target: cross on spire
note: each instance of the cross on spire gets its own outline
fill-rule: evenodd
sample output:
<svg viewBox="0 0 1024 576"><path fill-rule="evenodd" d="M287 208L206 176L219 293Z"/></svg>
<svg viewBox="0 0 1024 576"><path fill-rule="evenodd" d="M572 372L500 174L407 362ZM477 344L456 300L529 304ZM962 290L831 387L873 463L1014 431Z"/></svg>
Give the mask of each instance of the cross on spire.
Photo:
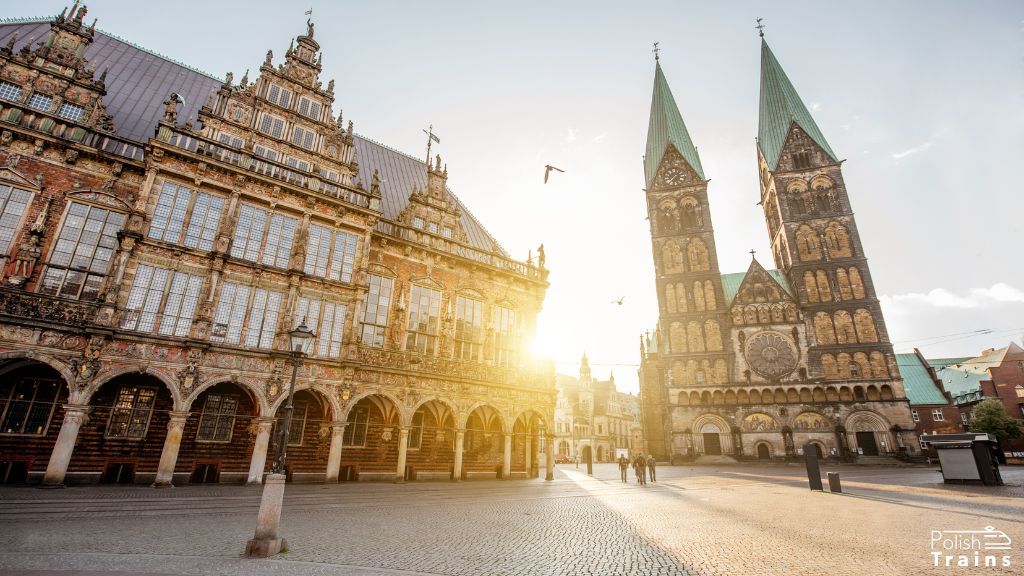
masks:
<svg viewBox="0 0 1024 576"><path fill-rule="evenodd" d="M764 36L764 31L765 26L762 21L763 21L763 18L759 17L757 18L756 19L757 25L754 27L759 31L759 35L762 39Z"/></svg>
<svg viewBox="0 0 1024 576"><path fill-rule="evenodd" d="M751 254L752 258L756 258L756 250L752 249L751 249L749 253Z"/></svg>
<svg viewBox="0 0 1024 576"><path fill-rule="evenodd" d="M653 48L652 52L653 52L655 56L655 60L657 61L659 60L659 56L660 48L659 46L660 42L654 42L653 44Z"/></svg>

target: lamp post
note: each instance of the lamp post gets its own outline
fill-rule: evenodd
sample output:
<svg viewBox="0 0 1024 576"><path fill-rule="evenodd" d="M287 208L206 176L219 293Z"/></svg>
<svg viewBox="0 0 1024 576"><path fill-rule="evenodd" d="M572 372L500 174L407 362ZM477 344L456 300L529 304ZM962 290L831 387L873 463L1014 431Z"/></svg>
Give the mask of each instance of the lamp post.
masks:
<svg viewBox="0 0 1024 576"><path fill-rule="evenodd" d="M286 477L285 470L286 453L289 437L298 367L301 366L303 358L312 351L312 345L316 335L303 322L289 333L289 343L293 369L289 390L284 419L275 436L275 457L270 474L266 475L254 538L248 541L245 552L246 557L268 557L287 549L287 541L278 535Z"/></svg>

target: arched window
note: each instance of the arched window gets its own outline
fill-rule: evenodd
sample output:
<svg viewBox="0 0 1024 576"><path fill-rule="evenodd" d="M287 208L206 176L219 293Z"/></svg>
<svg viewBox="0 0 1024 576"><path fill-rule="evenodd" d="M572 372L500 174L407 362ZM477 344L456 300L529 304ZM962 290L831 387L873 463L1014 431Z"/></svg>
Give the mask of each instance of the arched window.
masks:
<svg viewBox="0 0 1024 576"><path fill-rule="evenodd" d="M832 296L829 281L826 272L823 270L816 270L816 277L819 294L821 302L828 302L832 300Z"/></svg>
<svg viewBox="0 0 1024 576"><path fill-rule="evenodd" d="M865 298L865 292L863 282L858 267L849 267L849 276L853 297L857 299L861 299Z"/></svg>
<svg viewBox="0 0 1024 576"><path fill-rule="evenodd" d="M663 232L674 232L679 229L678 212L675 202L670 199L667 199L658 206L658 221L660 228Z"/></svg>
<svg viewBox="0 0 1024 576"><path fill-rule="evenodd" d="M845 353L841 353L837 355L837 370L840 377L846 379L851 378L851 373L850 369L851 363L851 358L849 354Z"/></svg>
<svg viewBox="0 0 1024 576"><path fill-rule="evenodd" d="M823 354L821 357L821 361L823 376L827 379L836 379L838 376L837 367L835 359L831 354Z"/></svg>
<svg viewBox="0 0 1024 576"><path fill-rule="evenodd" d="M696 381L696 376L698 368L696 361L692 360L688 360L686 367L686 376L685 382L690 385L693 385ZM709 397L704 403L710 403L710 398Z"/></svg>
<svg viewBox="0 0 1024 576"><path fill-rule="evenodd" d="M836 336L831 318L826 312L818 312L815 316L814 321L816 342L820 345L828 345L836 343Z"/></svg>
<svg viewBox="0 0 1024 576"><path fill-rule="evenodd" d="M836 269L836 278L842 300L850 300L853 296L848 275L846 270L842 268Z"/></svg>
<svg viewBox="0 0 1024 576"><path fill-rule="evenodd" d="M686 343L686 336L684 328L680 322L672 322L670 326L670 346L673 353L687 352Z"/></svg>
<svg viewBox="0 0 1024 576"><path fill-rule="evenodd" d="M771 306L771 316L772 322L776 323L780 323L784 321L783 305L776 303Z"/></svg>
<svg viewBox="0 0 1024 576"><path fill-rule="evenodd" d="M704 283L704 292L706 307L707 310L717 310L717 301L714 286L710 280L706 280Z"/></svg>
<svg viewBox="0 0 1024 576"><path fill-rule="evenodd" d="M809 302L818 302L820 301L815 277L813 272L809 270L804 272L804 284L805 292Z"/></svg>
<svg viewBox="0 0 1024 576"><path fill-rule="evenodd" d="M869 362L868 357L864 352L856 352L853 357L853 363L857 366L860 376L864 378L870 378L872 374L871 366Z"/></svg>
<svg viewBox="0 0 1024 576"><path fill-rule="evenodd" d="M682 215L682 220L684 229L694 229L697 225L696 211L692 200L688 200L683 202Z"/></svg>
<svg viewBox="0 0 1024 576"><path fill-rule="evenodd" d="M704 327L707 346L708 351L717 351L722 350L723 345L719 326L717 322L709 319L705 321Z"/></svg>
<svg viewBox="0 0 1024 576"><path fill-rule="evenodd" d="M795 322L798 320L798 316L796 308L792 303L785 303L784 306L784 311L785 317L787 322Z"/></svg>
<svg viewBox="0 0 1024 576"><path fill-rule="evenodd" d="M682 273L684 271L682 251L674 241L670 240L662 247L662 264L666 274Z"/></svg>
<svg viewBox="0 0 1024 576"><path fill-rule="evenodd" d="M767 305L758 305L758 321L761 323L766 324L770 323L771 319L770 314L770 307Z"/></svg>
<svg viewBox="0 0 1024 576"><path fill-rule="evenodd" d="M677 309L681 312L687 312L688 308L686 293L685 287L683 283L677 283L675 287L676 296L677 302Z"/></svg>
<svg viewBox="0 0 1024 576"><path fill-rule="evenodd" d="M714 380L716 384L725 384L728 380L728 369L725 360L721 359L716 359L714 365Z"/></svg>
<svg viewBox="0 0 1024 576"><path fill-rule="evenodd" d="M878 337L877 333L871 312L865 309L858 309L855 313L856 334L860 342L878 342Z"/></svg>
<svg viewBox="0 0 1024 576"><path fill-rule="evenodd" d="M673 314L677 313L677 302L674 284L669 284L665 286L665 302L668 313Z"/></svg>
<svg viewBox="0 0 1024 576"><path fill-rule="evenodd" d="M695 321L690 321L687 326L687 342L690 352L705 352L705 347L700 325Z"/></svg>
<svg viewBox="0 0 1024 576"><path fill-rule="evenodd" d="M872 369L872 375L877 378L883 378L888 376L887 364L885 356L879 351L873 351L870 355L870 361Z"/></svg>
<svg viewBox="0 0 1024 576"><path fill-rule="evenodd" d="M842 224L833 221L828 224L825 231L825 241L831 257L835 258L852 256L852 252L848 233L846 229Z"/></svg>
<svg viewBox="0 0 1024 576"><path fill-rule="evenodd" d="M753 305L747 305L744 309L744 320L746 324L756 324L758 320L757 319L757 308Z"/></svg>
<svg viewBox="0 0 1024 576"><path fill-rule="evenodd" d="M689 256L689 262L691 271L705 271L709 270L709 256L707 248L704 242L699 238L694 238L690 240L688 248Z"/></svg>
<svg viewBox="0 0 1024 576"><path fill-rule="evenodd" d="M702 283L699 281L695 281L693 287L693 294L695 309L697 311L706 311L706 305Z"/></svg>
<svg viewBox="0 0 1024 576"><path fill-rule="evenodd" d="M857 339L856 332L854 328L853 320L848 312L844 310L839 310L834 315L834 324L836 332L837 342L841 344L848 343L856 343Z"/></svg>
<svg viewBox="0 0 1024 576"><path fill-rule="evenodd" d="M805 224L796 231L796 238L798 251L801 261L816 261L822 259L822 252L818 240L816 232L809 226Z"/></svg>

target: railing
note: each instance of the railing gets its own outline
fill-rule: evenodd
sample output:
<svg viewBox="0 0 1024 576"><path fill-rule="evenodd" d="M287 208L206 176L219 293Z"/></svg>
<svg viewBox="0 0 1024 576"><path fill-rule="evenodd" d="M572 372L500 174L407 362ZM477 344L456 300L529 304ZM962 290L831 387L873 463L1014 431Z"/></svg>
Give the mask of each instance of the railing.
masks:
<svg viewBox="0 0 1024 576"><path fill-rule="evenodd" d="M18 319L23 322L32 320L52 322L72 326L81 326L92 324L95 320L99 304L88 302L80 302L43 294L22 292L4 288L0 288L0 314Z"/></svg>
<svg viewBox="0 0 1024 576"><path fill-rule="evenodd" d="M25 107L16 102L0 101L0 120L13 125L17 125L44 133L55 137L74 142L118 156L139 161L143 159L144 152L142 146L136 143L109 133L100 132L74 124L63 118L50 113Z"/></svg>

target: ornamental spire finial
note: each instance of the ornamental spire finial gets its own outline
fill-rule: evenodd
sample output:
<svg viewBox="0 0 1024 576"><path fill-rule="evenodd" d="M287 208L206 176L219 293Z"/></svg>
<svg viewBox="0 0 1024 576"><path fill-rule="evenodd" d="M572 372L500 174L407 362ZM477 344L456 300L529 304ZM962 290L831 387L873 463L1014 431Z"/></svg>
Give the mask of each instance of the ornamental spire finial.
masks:
<svg viewBox="0 0 1024 576"><path fill-rule="evenodd" d="M764 36L764 30L765 26L763 23L763 18L759 17L757 18L756 19L757 25L754 27L759 31L759 35L762 39Z"/></svg>
<svg viewBox="0 0 1024 576"><path fill-rule="evenodd" d="M660 50L659 46L660 42L654 42L653 44L653 48L652 52L654 53L656 62L659 61L659 54Z"/></svg>

